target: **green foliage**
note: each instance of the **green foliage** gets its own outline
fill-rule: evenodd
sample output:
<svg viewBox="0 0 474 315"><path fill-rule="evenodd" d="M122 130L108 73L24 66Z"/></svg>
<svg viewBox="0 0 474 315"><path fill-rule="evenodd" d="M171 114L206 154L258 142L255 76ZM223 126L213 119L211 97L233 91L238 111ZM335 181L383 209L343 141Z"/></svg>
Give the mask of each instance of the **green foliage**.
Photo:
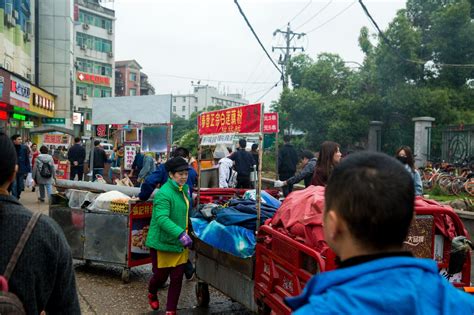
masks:
<svg viewBox="0 0 474 315"><path fill-rule="evenodd" d="M300 55L291 59L289 70L294 90L286 89L272 108L280 113L280 130L287 130L291 127L305 132L303 147L315 150L323 140L332 140L338 142L344 147L365 147L370 120L383 121L383 150L390 154L401 144L413 145L413 117L430 116L436 118L432 134L432 153L439 155L441 147L441 130L445 125L474 123L474 89L467 87L466 81L474 78L474 67L452 66L448 64L474 64L474 0L407 0L406 9L400 10L384 32L385 37L370 33L367 27L361 28L358 40L361 49L365 55L363 66L355 70L347 67L345 62L339 55L328 53L319 54L314 60L311 56Z"/></svg>

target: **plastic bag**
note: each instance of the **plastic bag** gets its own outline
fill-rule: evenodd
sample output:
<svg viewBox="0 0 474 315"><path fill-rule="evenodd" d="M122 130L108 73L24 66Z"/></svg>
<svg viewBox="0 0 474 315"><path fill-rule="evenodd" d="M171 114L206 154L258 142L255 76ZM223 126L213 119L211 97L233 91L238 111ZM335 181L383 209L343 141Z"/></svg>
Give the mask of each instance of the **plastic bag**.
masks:
<svg viewBox="0 0 474 315"><path fill-rule="evenodd" d="M264 204L271 206L275 208L279 208L282 202L272 196L268 193L262 189L261 194L261 202ZM253 200L256 201L256 190L254 189L255 190L250 190L246 191L243 197L243 199Z"/></svg>
<svg viewBox="0 0 474 315"><path fill-rule="evenodd" d="M110 211L111 209L111 203L114 202L128 202L130 199L130 197L118 191L111 191L104 193L100 194L88 208L90 210L101 210Z"/></svg>
<svg viewBox="0 0 474 315"><path fill-rule="evenodd" d="M26 184L26 187L29 188L33 186L34 185L34 181L32 177L32 173L28 173L25 184Z"/></svg>
<svg viewBox="0 0 474 315"><path fill-rule="evenodd" d="M66 190L65 194L68 199L68 206L71 208L75 209L79 209L90 204L94 202L94 200L100 195L98 194L87 191L73 189L69 189L67 190Z"/></svg>

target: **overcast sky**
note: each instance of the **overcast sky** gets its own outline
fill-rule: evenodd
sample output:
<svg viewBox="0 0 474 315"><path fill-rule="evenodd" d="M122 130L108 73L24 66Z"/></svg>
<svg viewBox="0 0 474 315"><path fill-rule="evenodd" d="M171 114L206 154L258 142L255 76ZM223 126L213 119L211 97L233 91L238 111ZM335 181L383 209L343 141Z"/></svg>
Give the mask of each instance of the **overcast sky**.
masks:
<svg viewBox="0 0 474 315"><path fill-rule="evenodd" d="M280 75L266 56L240 14L233 0L117 0L112 4L106 5L116 10L115 54L117 60L134 59L138 61L156 89L156 94L182 94L191 92L191 81L201 80L201 84L208 84L230 93L241 92L251 102L257 101L280 79ZM299 40L293 41L294 46L303 46L306 53L313 57L322 52L338 53L344 60L362 62L363 56L356 42L361 26L368 26L371 32L375 33L357 0L239 0L240 4L257 34L274 60L278 59L280 52L272 52L272 46L282 46L284 42L282 35L272 36L277 28L284 29L290 20L292 31L308 33ZM394 17L397 11L405 6L405 0L364 0L365 4L381 28L385 29ZM273 100L277 100L281 91L281 84L261 99L268 106Z"/></svg>

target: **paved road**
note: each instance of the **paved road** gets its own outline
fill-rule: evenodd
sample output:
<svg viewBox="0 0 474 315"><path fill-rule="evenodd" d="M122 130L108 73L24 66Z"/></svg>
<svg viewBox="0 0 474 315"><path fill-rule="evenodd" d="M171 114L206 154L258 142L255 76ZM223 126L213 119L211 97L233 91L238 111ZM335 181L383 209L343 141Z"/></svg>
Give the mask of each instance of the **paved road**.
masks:
<svg viewBox="0 0 474 315"><path fill-rule="evenodd" d="M130 283L124 284L121 280L121 268L108 266L100 264L85 265L82 261L75 261L75 270L81 308L83 314L164 314L164 311L152 312L147 303L147 283L151 273L151 265L136 267L131 270ZM250 314L244 307L211 288L211 302L209 308L201 308L195 307L196 302L194 290L196 282L183 280L183 287L178 307L179 314ZM38 202L36 194L28 189L22 195L20 201L28 208L33 211L39 211L48 215L48 204ZM162 305L166 305L166 289L159 292L159 299Z"/></svg>

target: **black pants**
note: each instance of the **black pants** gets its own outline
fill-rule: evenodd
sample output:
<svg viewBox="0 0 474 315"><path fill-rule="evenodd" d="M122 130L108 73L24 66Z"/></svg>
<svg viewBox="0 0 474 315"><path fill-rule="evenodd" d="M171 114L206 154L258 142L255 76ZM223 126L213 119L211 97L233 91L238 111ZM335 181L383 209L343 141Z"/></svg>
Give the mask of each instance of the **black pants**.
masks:
<svg viewBox="0 0 474 315"><path fill-rule="evenodd" d="M293 184L289 184L282 187L283 193L285 197L290 193L292 192L293 188ZM283 174L279 174L279 179L282 181L284 181L294 176L294 174L288 173L281 173Z"/></svg>
<svg viewBox="0 0 474 315"><path fill-rule="evenodd" d="M78 177L78 180L81 181L83 180L83 176L84 166L82 165L74 166L73 164L71 167L70 176L70 180L74 180L74 179L77 173Z"/></svg>
<svg viewBox="0 0 474 315"><path fill-rule="evenodd" d="M251 188L250 177L251 176L241 176L237 175L237 183L236 188Z"/></svg>

